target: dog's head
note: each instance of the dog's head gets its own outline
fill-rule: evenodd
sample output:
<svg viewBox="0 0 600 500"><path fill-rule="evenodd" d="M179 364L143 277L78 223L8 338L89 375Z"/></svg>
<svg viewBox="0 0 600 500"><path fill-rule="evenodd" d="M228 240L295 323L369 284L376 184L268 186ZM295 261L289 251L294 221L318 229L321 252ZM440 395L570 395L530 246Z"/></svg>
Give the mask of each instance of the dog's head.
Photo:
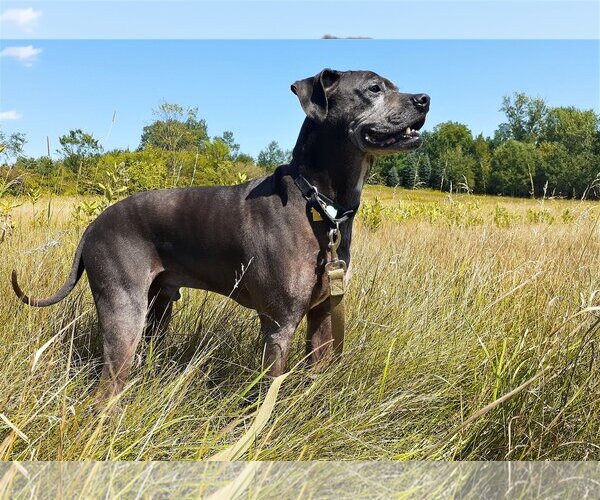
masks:
<svg viewBox="0 0 600 500"><path fill-rule="evenodd" d="M417 94L401 93L396 85L389 80L369 71L348 71L342 72L329 69L325 69L315 76L298 81L291 85L292 92L297 95L308 118L317 123L343 129L348 134L348 138L362 151L372 154L389 154L417 148L422 142L418 130L423 126L430 103L428 94Z"/></svg>

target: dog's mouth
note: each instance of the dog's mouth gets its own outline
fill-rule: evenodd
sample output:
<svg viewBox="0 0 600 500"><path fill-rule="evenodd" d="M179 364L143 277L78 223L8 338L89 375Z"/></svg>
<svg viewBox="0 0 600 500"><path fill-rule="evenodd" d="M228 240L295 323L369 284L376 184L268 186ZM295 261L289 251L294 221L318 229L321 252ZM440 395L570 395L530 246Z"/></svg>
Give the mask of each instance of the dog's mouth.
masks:
<svg viewBox="0 0 600 500"><path fill-rule="evenodd" d="M363 131L362 136L364 143L369 149L384 150L404 150L415 149L421 144L422 140L418 131L424 124L426 118L422 118L413 122L402 128L391 131L386 131L378 130L374 127L368 127Z"/></svg>

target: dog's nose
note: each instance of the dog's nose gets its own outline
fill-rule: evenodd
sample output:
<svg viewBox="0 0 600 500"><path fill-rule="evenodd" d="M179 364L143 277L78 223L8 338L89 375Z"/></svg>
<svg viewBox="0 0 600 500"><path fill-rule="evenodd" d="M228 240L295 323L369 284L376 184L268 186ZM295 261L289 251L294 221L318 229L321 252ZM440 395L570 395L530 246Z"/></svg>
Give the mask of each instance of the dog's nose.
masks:
<svg viewBox="0 0 600 500"><path fill-rule="evenodd" d="M429 95L425 94L415 94L412 96L412 100L414 104L417 108L421 110L425 110L429 108L430 103L430 99Z"/></svg>

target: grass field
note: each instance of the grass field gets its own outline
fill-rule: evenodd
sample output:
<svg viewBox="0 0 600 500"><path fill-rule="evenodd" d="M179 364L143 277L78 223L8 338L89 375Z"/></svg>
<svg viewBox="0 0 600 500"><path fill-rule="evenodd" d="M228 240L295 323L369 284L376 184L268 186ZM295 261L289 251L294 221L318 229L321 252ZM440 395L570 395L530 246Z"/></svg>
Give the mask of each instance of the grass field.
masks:
<svg viewBox="0 0 600 500"><path fill-rule="evenodd" d="M334 459L442 459L459 460L600 459L600 372L599 368L600 206L594 203L559 200L536 201L368 187L353 242L352 279L347 299L347 345L343 360L317 375L299 366L283 383L271 418L241 458L260 460ZM223 298L200 291L184 290L165 345L158 350L147 344L140 348L131 381L114 412L95 412L84 404L97 378L101 351L94 308L85 278L63 304L43 309L28 308L17 302L9 285L10 269L17 268L24 286L33 295L49 295L62 284L85 224L72 218L73 208L81 199L39 199L34 207L27 199L10 213L15 227L0 246L0 459L78 460L82 459L145 460L207 459L236 441L251 425L270 382L260 376L261 345L256 316ZM304 332L298 330L290 367L302 360Z"/></svg>

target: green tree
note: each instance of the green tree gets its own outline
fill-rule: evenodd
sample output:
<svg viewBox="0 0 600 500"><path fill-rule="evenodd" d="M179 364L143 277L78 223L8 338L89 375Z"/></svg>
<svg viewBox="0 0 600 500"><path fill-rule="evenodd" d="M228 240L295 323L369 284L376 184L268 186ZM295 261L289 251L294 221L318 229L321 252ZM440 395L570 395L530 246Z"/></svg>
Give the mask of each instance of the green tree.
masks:
<svg viewBox="0 0 600 500"><path fill-rule="evenodd" d="M385 175L385 184L391 187L395 187L400 185L400 178L397 167L395 165L391 165L385 172L384 177Z"/></svg>
<svg viewBox="0 0 600 500"><path fill-rule="evenodd" d="M0 153L3 159L3 163L7 164L11 161L13 161L22 156L24 147L27 141L25 136L23 133L17 132L7 135L0 129Z"/></svg>
<svg viewBox="0 0 600 500"><path fill-rule="evenodd" d="M267 146L267 147L259 152L257 160L257 164L268 172L274 171L277 166L285 164L289 162L291 158L291 151L284 151L276 141L271 141Z"/></svg>
<svg viewBox="0 0 600 500"><path fill-rule="evenodd" d="M57 151L63 158L63 162L66 167L73 172L76 172L76 192L79 192L80 180L90 178L92 168L95 164L97 159L102 152L102 148L98 140L93 137L93 135L85 132L80 129L72 130L67 134L59 137L59 142L62 148Z"/></svg>
<svg viewBox="0 0 600 500"><path fill-rule="evenodd" d="M103 155L98 161L97 176L94 180L94 188L98 187L98 183L105 181L107 172L116 173L130 192L142 191L167 187L168 169L168 153L156 148L149 148L139 151L112 151Z"/></svg>
<svg viewBox="0 0 600 500"><path fill-rule="evenodd" d="M55 162L51 158L47 156L43 156L39 158L34 158L22 156L16 159L15 165L14 163L15 168L19 168L25 170L30 171L42 176L46 176L50 174L56 167Z"/></svg>
<svg viewBox="0 0 600 500"><path fill-rule="evenodd" d="M70 130L69 133L59 137L59 142L62 148L57 151L64 159L64 164L74 172L81 171L86 161L91 158L96 157L102 152L102 148L98 140L93 137L93 135L85 132L80 129Z"/></svg>
<svg viewBox="0 0 600 500"><path fill-rule="evenodd" d="M577 198L584 196L597 196L598 179L600 175L600 156L595 154L591 151L584 151L576 153L570 152L564 144L557 142L544 142L539 146L540 160L539 172L535 183L545 189L547 184L547 193L551 195L572 197Z"/></svg>
<svg viewBox="0 0 600 500"><path fill-rule="evenodd" d="M544 100L540 98L532 98L521 92L516 92L511 96L504 96L500 110L505 113L507 120L507 126L501 128L503 134L509 132L509 137L518 141L531 142L537 142L542 130L548 109Z"/></svg>
<svg viewBox="0 0 600 500"><path fill-rule="evenodd" d="M562 144L554 142L542 142L538 148L540 160L535 182L539 194L545 192L549 195L569 195L571 191L572 171L571 158L567 150Z"/></svg>
<svg viewBox="0 0 600 500"><path fill-rule="evenodd" d="M426 153L418 151L420 152L415 153L418 157L418 173L419 181L422 186L426 187L430 185L431 175L431 164L429 156Z"/></svg>
<svg viewBox="0 0 600 500"><path fill-rule="evenodd" d="M408 188L413 189L420 187L422 183L420 175L420 165L422 161L422 156L416 152L398 155L398 164L397 168L401 185Z"/></svg>
<svg viewBox="0 0 600 500"><path fill-rule="evenodd" d="M599 134L600 118L593 110L582 110L572 107L554 107L549 110L543 127L542 135L542 139L546 141L562 144L568 152L574 154L586 152L592 153Z"/></svg>
<svg viewBox="0 0 600 500"><path fill-rule="evenodd" d="M534 190L533 183L536 176L536 170L539 160L538 152L533 144L518 141L510 139L495 150L492 157L490 179L491 182L490 189L493 193L514 196L521 196L534 195Z"/></svg>
<svg viewBox="0 0 600 500"><path fill-rule="evenodd" d="M480 193L487 193L489 185L489 180L491 165L490 141L485 139L481 133L475 139L473 143L473 154L475 162L473 166L474 188L475 192Z"/></svg>
<svg viewBox="0 0 600 500"><path fill-rule="evenodd" d="M428 136L428 140L433 143L426 147L440 153L444 150L457 147L461 147L464 151L468 151L472 147L473 139L471 131L466 125L457 122L449 121L438 124L434 127L433 132Z"/></svg>
<svg viewBox="0 0 600 500"><path fill-rule="evenodd" d="M204 141L208 140L206 122L198 117L198 108L185 108L178 104L163 102L157 109L153 110L154 121L143 128L140 144L140 150L149 147L153 147L171 152L194 149L199 148Z"/></svg>
<svg viewBox="0 0 600 500"><path fill-rule="evenodd" d="M153 110L154 121L143 128L139 150L153 149L167 152L167 167L172 187L179 186L184 179L189 162L188 157L190 152L195 158L192 162L194 166L189 174L194 182L195 172L200 157L205 147L205 143L210 142L207 132L206 122L198 117L198 109L193 107L185 108L179 104L163 102L158 108Z"/></svg>
<svg viewBox="0 0 600 500"><path fill-rule="evenodd" d="M233 135L233 132L229 131L224 131L222 136L214 138L221 141L228 147L229 151L229 157L232 161L236 161L239 154L240 148L240 144L236 143Z"/></svg>
<svg viewBox="0 0 600 500"><path fill-rule="evenodd" d="M474 177L475 161L473 157L464 151L461 146L455 146L444 151L439 159L442 169L445 188L452 190L463 190L472 191L474 184Z"/></svg>
<svg viewBox="0 0 600 500"><path fill-rule="evenodd" d="M401 179L399 175L399 170L402 166L402 160L401 155L388 155L377 157L370 176L370 182L377 184L384 184L392 187L401 185Z"/></svg>
<svg viewBox="0 0 600 500"><path fill-rule="evenodd" d="M508 140L512 137L510 125L506 123L501 123L495 131L492 139L490 139L490 150L492 151L499 146Z"/></svg>
<svg viewBox="0 0 600 500"><path fill-rule="evenodd" d="M423 133L423 153L427 155L431 164L429 186L439 189L453 189L458 185L468 185L471 190L474 184L474 175L475 161L473 155L473 149L474 145L471 131L466 125L456 122L449 121L436 125L431 133Z"/></svg>
<svg viewBox="0 0 600 500"><path fill-rule="evenodd" d="M254 164L254 160L252 156L245 153L240 153L236 155L235 161L239 163L252 164Z"/></svg>
<svg viewBox="0 0 600 500"><path fill-rule="evenodd" d="M431 166L427 154L421 151L416 151L407 154L403 153L378 157L371 172L370 181L376 183L382 183L388 186L403 186L411 189L428 185L429 178L431 173Z"/></svg>

